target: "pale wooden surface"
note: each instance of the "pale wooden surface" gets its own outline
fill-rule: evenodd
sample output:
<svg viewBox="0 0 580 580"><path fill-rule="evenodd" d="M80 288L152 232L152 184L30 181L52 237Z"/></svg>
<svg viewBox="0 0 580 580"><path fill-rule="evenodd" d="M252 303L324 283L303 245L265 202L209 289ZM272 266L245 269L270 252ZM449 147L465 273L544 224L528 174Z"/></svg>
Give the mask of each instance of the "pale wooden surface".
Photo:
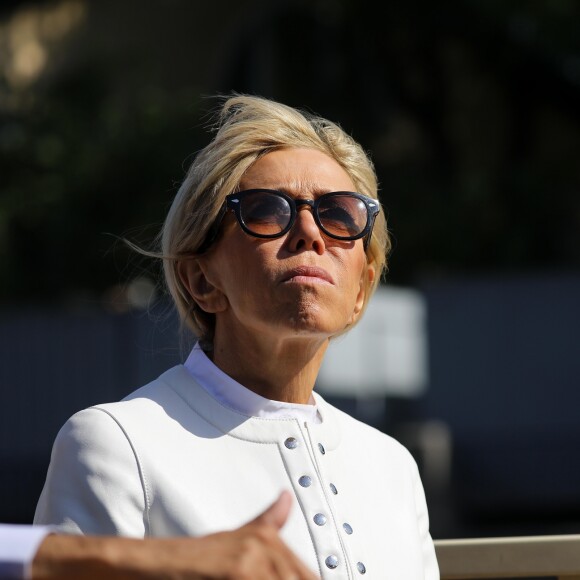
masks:
<svg viewBox="0 0 580 580"><path fill-rule="evenodd" d="M441 580L468 580L502 578L531 579L538 577L553 577L562 580L580 580L580 535L562 535L558 536L542 536L441 540L434 541L441 573Z"/></svg>

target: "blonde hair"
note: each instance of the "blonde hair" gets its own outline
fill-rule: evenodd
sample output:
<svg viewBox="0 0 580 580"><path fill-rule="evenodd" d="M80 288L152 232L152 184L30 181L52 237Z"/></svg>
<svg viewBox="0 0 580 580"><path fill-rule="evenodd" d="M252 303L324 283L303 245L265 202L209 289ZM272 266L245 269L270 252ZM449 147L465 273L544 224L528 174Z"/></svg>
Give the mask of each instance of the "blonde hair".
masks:
<svg viewBox="0 0 580 580"><path fill-rule="evenodd" d="M179 263L196 253L205 240L223 205L226 196L236 190L246 170L260 157L273 150L284 148L311 148L322 152L338 162L350 177L357 191L378 200L378 183L372 162L361 146L336 124L317 116L262 97L235 94L221 98L222 106L217 112L214 128L215 135L211 142L197 154L172 203L161 232L161 250L166 284L176 306L181 320L204 345L211 345L216 316L199 309L179 275ZM364 310L386 270L387 256L391 246L384 213L382 208L375 221L372 237L366 249L367 262L373 264L376 273L373 281L367 282Z"/></svg>

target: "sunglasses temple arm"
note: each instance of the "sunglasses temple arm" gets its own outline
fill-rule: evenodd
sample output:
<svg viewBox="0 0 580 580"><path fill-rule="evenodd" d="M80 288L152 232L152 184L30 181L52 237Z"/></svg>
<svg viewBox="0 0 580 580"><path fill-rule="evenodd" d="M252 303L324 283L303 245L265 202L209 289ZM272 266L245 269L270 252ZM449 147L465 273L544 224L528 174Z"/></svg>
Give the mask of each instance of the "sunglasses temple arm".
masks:
<svg viewBox="0 0 580 580"><path fill-rule="evenodd" d="M363 247L365 251L365 253L367 249L371 239L375 221L378 214L378 212L372 216L369 226L368 232L364 238Z"/></svg>

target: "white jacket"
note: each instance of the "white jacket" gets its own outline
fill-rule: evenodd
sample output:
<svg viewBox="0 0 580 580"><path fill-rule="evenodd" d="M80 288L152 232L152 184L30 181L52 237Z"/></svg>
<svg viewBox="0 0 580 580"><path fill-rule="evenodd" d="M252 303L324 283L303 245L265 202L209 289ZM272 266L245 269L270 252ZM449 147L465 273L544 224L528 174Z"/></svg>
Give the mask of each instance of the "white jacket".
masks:
<svg viewBox="0 0 580 580"><path fill-rule="evenodd" d="M133 537L187 535L196 536L239 527L258 515L285 489L293 490L296 500L281 537L301 559L324 579L358 578L364 565L365 578L384 580L437 580L439 576L433 543L429 533L427 507L417 467L410 453L394 439L348 416L316 395L321 424L302 423L295 419L269 419L244 416L216 402L180 364L120 402L95 406L77 413L62 427L55 441L47 479L36 510L34 524L53 524L70 533L125 535ZM330 555L339 563L334 569L327 566Z"/></svg>

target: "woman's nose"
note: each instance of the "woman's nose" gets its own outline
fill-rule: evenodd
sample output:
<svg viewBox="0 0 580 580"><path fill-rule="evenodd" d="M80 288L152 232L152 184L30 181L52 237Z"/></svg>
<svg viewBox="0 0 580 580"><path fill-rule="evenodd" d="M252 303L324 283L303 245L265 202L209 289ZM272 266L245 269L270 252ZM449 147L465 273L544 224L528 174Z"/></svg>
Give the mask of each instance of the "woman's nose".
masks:
<svg viewBox="0 0 580 580"><path fill-rule="evenodd" d="M291 251L308 250L313 250L320 255L325 251L325 242L322 233L315 220L312 208L308 205L302 205L297 208L296 220L289 232L287 240Z"/></svg>

